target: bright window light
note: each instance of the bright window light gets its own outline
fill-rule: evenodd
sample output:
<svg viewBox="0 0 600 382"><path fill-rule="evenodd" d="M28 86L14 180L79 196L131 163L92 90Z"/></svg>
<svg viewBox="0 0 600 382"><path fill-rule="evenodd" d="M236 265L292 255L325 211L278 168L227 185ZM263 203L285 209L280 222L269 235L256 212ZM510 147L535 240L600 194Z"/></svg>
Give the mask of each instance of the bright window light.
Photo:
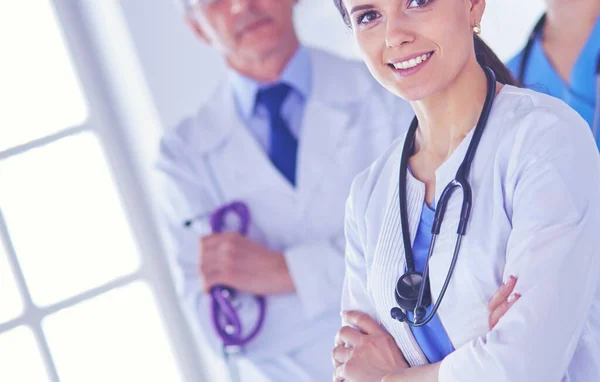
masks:
<svg viewBox="0 0 600 382"><path fill-rule="evenodd" d="M30 150L22 154L0 161L0 200L10 235L34 303L44 306L52 304L136 271L140 263L139 255L113 180L98 141L92 133L85 132L64 138L45 146Z"/></svg>
<svg viewBox="0 0 600 382"><path fill-rule="evenodd" d="M61 382L152 381L162 381L175 382L183 380L176 365L154 298L147 284L139 281L124 287L113 290L101 296L61 311L46 318L43 322L43 327L47 337L50 349L53 355Z"/></svg>
<svg viewBox="0 0 600 382"><path fill-rule="evenodd" d="M42 361L39 350L32 332L26 327L21 326L6 332L0 334L0 358L1 362L0 373L0 381L21 382L40 382L49 381L49 379Z"/></svg>
<svg viewBox="0 0 600 382"><path fill-rule="evenodd" d="M2 55L0 67L0 132L0 151L56 132L68 127L79 125L87 118L87 110L84 98L49 0L29 0L27 1L0 1L0 44Z"/></svg>
<svg viewBox="0 0 600 382"><path fill-rule="evenodd" d="M0 242L0 323L6 322L15 318L21 314L23 310L23 304L10 266L8 262L7 256L4 250L4 246ZM4 380L1 377L0 380Z"/></svg>

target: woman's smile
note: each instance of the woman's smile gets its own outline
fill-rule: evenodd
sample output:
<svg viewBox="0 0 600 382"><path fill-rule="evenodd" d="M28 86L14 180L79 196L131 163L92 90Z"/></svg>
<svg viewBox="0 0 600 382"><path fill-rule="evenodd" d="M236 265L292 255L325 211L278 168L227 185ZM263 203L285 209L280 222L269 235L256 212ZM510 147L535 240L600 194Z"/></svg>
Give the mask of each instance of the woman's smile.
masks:
<svg viewBox="0 0 600 382"><path fill-rule="evenodd" d="M421 53L403 58L392 60L389 64L388 62L388 67L396 74L403 77L407 77L412 75L418 72L425 67L430 60L434 52L429 52L427 53Z"/></svg>

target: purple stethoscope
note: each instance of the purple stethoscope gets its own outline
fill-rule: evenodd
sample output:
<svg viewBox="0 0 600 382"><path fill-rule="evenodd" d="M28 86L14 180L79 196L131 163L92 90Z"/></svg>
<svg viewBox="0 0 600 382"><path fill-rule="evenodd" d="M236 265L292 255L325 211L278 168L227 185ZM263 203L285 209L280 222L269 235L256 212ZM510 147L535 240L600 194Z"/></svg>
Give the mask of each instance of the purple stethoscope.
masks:
<svg viewBox="0 0 600 382"><path fill-rule="evenodd" d="M225 286L215 286L210 290L211 302L211 317L214 330L221 339L223 344L223 351L229 372L231 381L236 382L240 380L234 357L241 352L244 346L256 337L263 325L266 313L266 302L264 296L253 296L260 310L255 327L247 334L243 335L243 326L235 308L236 293L235 289ZM213 233L219 233L234 230L230 223L233 215L239 222L235 230L245 237L248 233L250 222L250 212L248 207L244 202L234 201L215 210L210 216L210 226ZM191 219L183 223L188 228L194 223Z"/></svg>
<svg viewBox="0 0 600 382"><path fill-rule="evenodd" d="M256 324L252 331L245 336L242 333L242 325L235 308L233 304L235 297L235 289L223 286L214 286L210 292L212 301L211 306L211 312L214 329L221 338L225 346L237 346L242 347L254 339L260 330L264 321L266 309L266 302L264 296L255 296L255 300L259 308L259 316ZM223 232L227 229L226 220L228 214L235 214L239 218L240 224L238 231L241 235L246 236L248 232L250 221L250 213L247 205L241 202L233 202L215 210L210 218L210 224L213 233L219 233Z"/></svg>

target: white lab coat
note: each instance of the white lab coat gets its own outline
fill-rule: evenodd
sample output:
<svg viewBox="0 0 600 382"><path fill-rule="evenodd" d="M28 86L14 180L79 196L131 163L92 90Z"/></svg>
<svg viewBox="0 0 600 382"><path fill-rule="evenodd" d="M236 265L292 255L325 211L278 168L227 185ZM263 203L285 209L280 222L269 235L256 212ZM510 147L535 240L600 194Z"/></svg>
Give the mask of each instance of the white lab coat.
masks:
<svg viewBox="0 0 600 382"><path fill-rule="evenodd" d="M523 381L547 382L556 381L586 382L600 381L600 255L600 160L592 135L584 120L560 100L528 90L505 86L496 98L468 178L473 189L473 208L453 277L438 312L441 321L456 350L442 361L439 377L440 382ZM395 305L394 288L405 267L398 198L398 171L404 138L401 138L367 170L356 178L347 205L347 270L342 305L342 309L357 309L371 314L389 331L411 365L425 364L427 360L417 345L408 326L392 319L389 312ZM443 226L430 262L431 291L436 301L447 273L454 248L462 195L456 191L448 206ZM492 331L488 331L488 301L509 274L518 277L516 292L523 295ZM473 129L451 156L436 171L436 202L447 184L453 179L472 138ZM425 195L425 185L409 174L406 186L410 232L414 241Z"/></svg>
<svg viewBox="0 0 600 382"><path fill-rule="evenodd" d="M339 325L339 309L344 273L344 236L343 232L345 204L353 178L386 150L393 141L405 131L413 115L409 104L391 95L375 82L362 63L347 61L311 48L310 52L313 68L313 91L306 103L299 143L297 166L297 187L292 187L272 164L251 133L237 117L231 86L225 81L195 116L182 122L162 139L158 164L163 190L167 240L181 297L191 324L200 327L216 351L220 351L219 341L211 327L208 299L201 291L201 281L198 274L198 236L209 232L193 232L182 227L184 221L199 214L208 213L224 203L239 199L248 204L252 215L251 238L274 250L282 250L298 293L268 297L266 321L260 335L247 346L247 356L252 360L265 360L309 346L320 340L328 347L315 353L314 368L327 371L320 374L307 370L311 380L321 380L326 373L329 380L332 371L329 356L334 337ZM248 327L253 325L256 313L249 303L242 306L240 314Z"/></svg>

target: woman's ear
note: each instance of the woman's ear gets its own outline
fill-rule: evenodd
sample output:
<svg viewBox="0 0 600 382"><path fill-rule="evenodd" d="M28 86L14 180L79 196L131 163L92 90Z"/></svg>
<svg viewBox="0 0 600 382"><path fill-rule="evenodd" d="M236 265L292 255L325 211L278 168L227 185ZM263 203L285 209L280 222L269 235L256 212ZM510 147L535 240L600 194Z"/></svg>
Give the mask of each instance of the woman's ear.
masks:
<svg viewBox="0 0 600 382"><path fill-rule="evenodd" d="M210 45L210 40L195 18L188 14L186 14L185 17L185 21L187 25L191 28L194 33L199 39L205 43Z"/></svg>
<svg viewBox="0 0 600 382"><path fill-rule="evenodd" d="M481 22L485 10L486 4L486 0L470 0L471 6L470 12L471 14L471 19L473 23L477 22Z"/></svg>

